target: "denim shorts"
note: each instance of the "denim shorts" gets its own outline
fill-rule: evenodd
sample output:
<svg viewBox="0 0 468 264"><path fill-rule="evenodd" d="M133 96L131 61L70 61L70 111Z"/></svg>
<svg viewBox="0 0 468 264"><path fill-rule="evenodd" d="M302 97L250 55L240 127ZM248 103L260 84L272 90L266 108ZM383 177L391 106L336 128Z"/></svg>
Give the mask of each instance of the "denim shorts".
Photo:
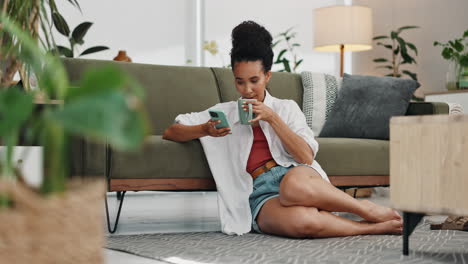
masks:
<svg viewBox="0 0 468 264"><path fill-rule="evenodd" d="M249 200L252 216L252 226L253 230L259 233L262 233L256 221L259 212L264 203L273 198L279 196L280 183L286 173L290 169L294 166L286 167L280 166L276 166L265 172L259 175L253 182L253 191L249 198Z"/></svg>

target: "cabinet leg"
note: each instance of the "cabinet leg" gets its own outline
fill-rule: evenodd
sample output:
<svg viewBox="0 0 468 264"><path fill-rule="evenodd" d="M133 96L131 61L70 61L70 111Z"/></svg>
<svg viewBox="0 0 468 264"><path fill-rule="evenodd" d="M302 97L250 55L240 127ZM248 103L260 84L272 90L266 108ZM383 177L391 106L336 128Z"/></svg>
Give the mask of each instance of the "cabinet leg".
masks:
<svg viewBox="0 0 468 264"><path fill-rule="evenodd" d="M417 225L421 220L424 216L426 214L419 213L403 212L403 255L408 255L409 253L409 237L412 233Z"/></svg>

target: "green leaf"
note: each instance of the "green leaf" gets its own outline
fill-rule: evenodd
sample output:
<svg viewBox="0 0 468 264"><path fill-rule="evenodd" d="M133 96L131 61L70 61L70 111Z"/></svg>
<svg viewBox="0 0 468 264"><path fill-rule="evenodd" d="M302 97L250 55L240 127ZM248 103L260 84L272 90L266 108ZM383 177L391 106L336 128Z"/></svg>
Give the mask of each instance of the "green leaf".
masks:
<svg viewBox="0 0 468 264"><path fill-rule="evenodd" d="M391 69L389 70L393 69L393 66L389 65L384 65L386 66L378 66L375 68L382 68Z"/></svg>
<svg viewBox="0 0 468 264"><path fill-rule="evenodd" d="M468 67L468 54L463 55L461 56L459 61L461 66Z"/></svg>
<svg viewBox="0 0 468 264"><path fill-rule="evenodd" d="M458 52L462 52L464 50L464 46L459 40L455 40L454 42L451 41L449 42L452 47Z"/></svg>
<svg viewBox="0 0 468 264"><path fill-rule="evenodd" d="M398 47L393 51L393 55L394 54L396 55L399 54L400 50L400 46L396 46Z"/></svg>
<svg viewBox="0 0 468 264"><path fill-rule="evenodd" d="M397 31L399 33L403 31L404 30L416 28L420 28L417 26L402 26L404 27L400 27Z"/></svg>
<svg viewBox="0 0 468 264"><path fill-rule="evenodd" d="M89 29L92 25L94 23L88 22L83 22L74 29L72 33L72 38L74 42L80 44L81 46L84 42L83 39Z"/></svg>
<svg viewBox="0 0 468 264"><path fill-rule="evenodd" d="M296 43L292 44L293 47L297 47L302 46L300 44Z"/></svg>
<svg viewBox="0 0 468 264"><path fill-rule="evenodd" d="M416 62L413 57L406 53L401 53L402 59L403 57L403 62L410 64L412 63L416 63Z"/></svg>
<svg viewBox="0 0 468 264"><path fill-rule="evenodd" d="M397 37L397 40L399 44L401 55L402 53L402 57L405 54L407 54L406 42L401 38L399 37Z"/></svg>
<svg viewBox="0 0 468 264"><path fill-rule="evenodd" d="M376 58L378 59L374 59L373 61L378 63L383 62L388 62L388 60L384 58Z"/></svg>
<svg viewBox="0 0 468 264"><path fill-rule="evenodd" d="M272 44L272 48L273 48L282 41L281 39L276 41Z"/></svg>
<svg viewBox="0 0 468 264"><path fill-rule="evenodd" d="M73 55L73 51L68 48L63 46L57 45L57 50L59 53L60 54L66 57L73 58L74 54Z"/></svg>
<svg viewBox="0 0 468 264"><path fill-rule="evenodd" d="M96 46L89 48L82 52L79 56L81 56L89 54L98 52L109 49L108 47L104 46Z"/></svg>
<svg viewBox="0 0 468 264"><path fill-rule="evenodd" d="M433 46L437 46L442 44L441 43L437 41L434 41Z"/></svg>
<svg viewBox="0 0 468 264"><path fill-rule="evenodd" d="M282 57L285 53L285 52L288 50L284 49L283 50L282 49L278 55L276 62L281 62L282 61Z"/></svg>
<svg viewBox="0 0 468 264"><path fill-rule="evenodd" d="M54 12L53 14L52 12L52 17L54 25L56 28L58 32L67 37L69 37L70 31L69 27L67 23L63 17L58 12Z"/></svg>
<svg viewBox="0 0 468 264"><path fill-rule="evenodd" d="M289 60L285 59L282 60L284 67L285 71L287 72L291 72L291 69L289 64Z"/></svg>
<svg viewBox="0 0 468 264"><path fill-rule="evenodd" d="M32 115L33 105L33 97L31 93L25 93L21 91L16 87L9 87L11 88L0 89L0 136L5 136L10 135L16 131L18 131L30 117Z"/></svg>
<svg viewBox="0 0 468 264"><path fill-rule="evenodd" d="M65 104L63 108L50 112L46 117L50 120L58 123L68 132L81 135L86 135L92 140L100 142L107 142L117 149L124 151L137 149L148 132L144 116L133 106L131 101L135 98L129 98L121 91L107 91L82 97L72 102ZM140 103L138 108L143 107Z"/></svg>
<svg viewBox="0 0 468 264"><path fill-rule="evenodd" d="M406 45L415 52L416 56L418 53L416 46L414 44L407 42L406 41Z"/></svg>
<svg viewBox="0 0 468 264"><path fill-rule="evenodd" d="M294 68L294 71L303 61L303 59L300 59L296 64Z"/></svg>
<svg viewBox="0 0 468 264"><path fill-rule="evenodd" d="M373 38L373 40L386 39L390 37L383 35L379 36L377 36Z"/></svg>
<svg viewBox="0 0 468 264"><path fill-rule="evenodd" d="M468 30L466 30L463 35L463 39L464 38L468 37Z"/></svg>
<svg viewBox="0 0 468 264"><path fill-rule="evenodd" d="M417 81L417 74L415 73L409 72L411 71L403 70L402 73L407 75L412 79Z"/></svg>
<svg viewBox="0 0 468 264"><path fill-rule="evenodd" d="M443 55L444 59L450 60L452 58L453 54L453 50L450 48L444 48L442 52L442 57Z"/></svg>
<svg viewBox="0 0 468 264"><path fill-rule="evenodd" d="M394 31L391 31L391 39L395 39L398 38L398 33Z"/></svg>
<svg viewBox="0 0 468 264"><path fill-rule="evenodd" d="M381 43L383 42L377 42L376 45L384 46L385 48L393 50L391 49L393 49L392 45Z"/></svg>

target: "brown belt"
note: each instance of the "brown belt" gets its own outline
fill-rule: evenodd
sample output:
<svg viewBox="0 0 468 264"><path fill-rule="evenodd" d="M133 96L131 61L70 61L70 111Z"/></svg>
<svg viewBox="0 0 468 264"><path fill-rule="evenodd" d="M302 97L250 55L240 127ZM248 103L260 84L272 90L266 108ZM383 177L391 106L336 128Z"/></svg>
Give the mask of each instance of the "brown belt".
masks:
<svg viewBox="0 0 468 264"><path fill-rule="evenodd" d="M272 168L279 165L273 160L271 160L267 162L262 166L254 170L251 174L252 178L254 179L263 173L266 172Z"/></svg>

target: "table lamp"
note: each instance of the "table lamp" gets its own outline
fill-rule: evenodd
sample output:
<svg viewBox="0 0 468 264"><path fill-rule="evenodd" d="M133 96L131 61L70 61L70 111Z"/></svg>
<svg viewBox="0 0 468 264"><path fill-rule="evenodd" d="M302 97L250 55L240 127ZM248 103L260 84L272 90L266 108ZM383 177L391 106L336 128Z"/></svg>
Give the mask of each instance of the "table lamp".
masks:
<svg viewBox="0 0 468 264"><path fill-rule="evenodd" d="M362 51L372 49L372 11L369 7L359 6L331 6L329 7L319 8L314 10L314 47L316 51L336 52L340 51L340 76L343 76L344 51Z"/></svg>

